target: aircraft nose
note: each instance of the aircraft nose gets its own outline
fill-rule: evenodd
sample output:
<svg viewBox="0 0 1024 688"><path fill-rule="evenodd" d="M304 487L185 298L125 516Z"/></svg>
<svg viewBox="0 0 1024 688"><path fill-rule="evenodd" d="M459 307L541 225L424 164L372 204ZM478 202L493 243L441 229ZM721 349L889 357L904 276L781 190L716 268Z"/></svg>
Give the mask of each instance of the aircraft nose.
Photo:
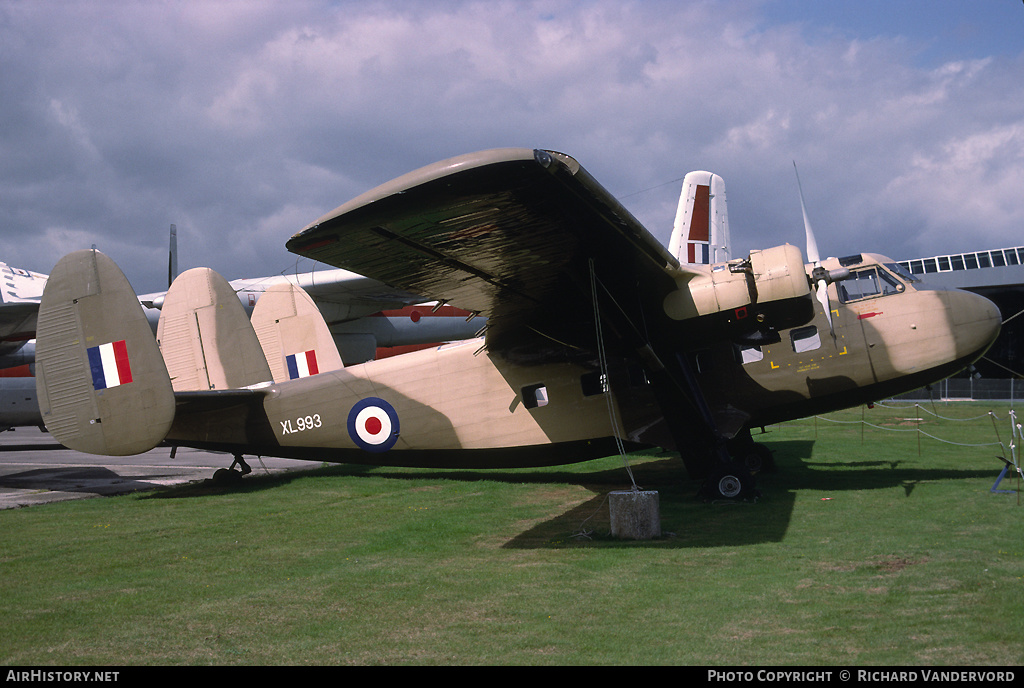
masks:
<svg viewBox="0 0 1024 688"><path fill-rule="evenodd" d="M957 358L973 362L982 356L995 341L1001 329L1001 315L997 306L987 298L971 292L960 290L952 290L945 293L947 313L953 330Z"/></svg>

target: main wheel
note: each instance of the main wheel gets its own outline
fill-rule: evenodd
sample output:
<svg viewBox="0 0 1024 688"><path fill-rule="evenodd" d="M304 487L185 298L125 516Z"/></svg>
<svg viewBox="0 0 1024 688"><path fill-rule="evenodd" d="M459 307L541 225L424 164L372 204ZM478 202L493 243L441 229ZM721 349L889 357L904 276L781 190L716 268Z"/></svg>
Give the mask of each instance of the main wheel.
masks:
<svg viewBox="0 0 1024 688"><path fill-rule="evenodd" d="M738 462L731 462L717 465L710 471L701 491L702 496L712 499L729 499L733 500L750 498L757 495L752 474L744 465Z"/></svg>
<svg viewBox="0 0 1024 688"><path fill-rule="evenodd" d="M242 473L231 469L222 468L215 471L213 475L212 480L215 484L222 485L236 484L242 480Z"/></svg>
<svg viewBox="0 0 1024 688"><path fill-rule="evenodd" d="M772 452L767 446L759 443L752 443L741 451L736 458L753 474L760 472L772 472L775 468L775 464Z"/></svg>

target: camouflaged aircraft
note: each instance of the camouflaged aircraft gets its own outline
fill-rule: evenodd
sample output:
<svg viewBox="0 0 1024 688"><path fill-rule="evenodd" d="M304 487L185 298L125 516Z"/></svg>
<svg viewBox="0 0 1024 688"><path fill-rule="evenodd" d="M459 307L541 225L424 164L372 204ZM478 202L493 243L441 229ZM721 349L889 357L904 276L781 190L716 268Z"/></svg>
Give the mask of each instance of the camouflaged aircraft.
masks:
<svg viewBox="0 0 1024 688"><path fill-rule="evenodd" d="M106 456L141 453L162 443L233 453L232 474L248 471L244 455L415 467L524 467L570 463L654 446L677 451L708 495L742 498L753 491L752 473L771 456L752 439L751 428L870 402L947 377L979 358L999 333L1000 315L993 303L970 292L928 290L885 257L869 254L820 259L807 221L808 263L798 248L786 244L708 266L687 264L667 250L571 157L550 150L502 149L464 155L425 167L377 187L316 220L286 242L290 251L486 317L486 330L476 339L352 366L343 366L319 312L299 286L284 283L262 297L248 320L224 278L205 268L179 275L165 297L155 340L128 281L110 259L93 249L65 256L50 275L39 307L36 364L40 408L48 431L67 447Z"/></svg>

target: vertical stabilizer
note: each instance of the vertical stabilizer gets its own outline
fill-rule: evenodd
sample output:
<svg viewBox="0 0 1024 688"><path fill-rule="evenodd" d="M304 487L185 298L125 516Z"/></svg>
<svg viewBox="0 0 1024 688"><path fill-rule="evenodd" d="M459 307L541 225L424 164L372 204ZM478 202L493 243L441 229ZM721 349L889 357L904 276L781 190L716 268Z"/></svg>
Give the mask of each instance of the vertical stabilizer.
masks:
<svg viewBox="0 0 1024 688"><path fill-rule="evenodd" d="M685 175L668 251L682 263L691 264L711 264L729 260L729 233L724 180L718 175L704 171L694 171Z"/></svg>
<svg viewBox="0 0 1024 688"><path fill-rule="evenodd" d="M119 268L107 256L92 249L69 254L60 260L49 277L39 307L36 350L36 383L41 415L49 432L66 447L89 453L107 455L127 455L145 452L162 442L174 419L175 402L171 385L151 329L135 293Z"/></svg>
<svg viewBox="0 0 1024 688"><path fill-rule="evenodd" d="M170 224L169 249L168 276L168 289L178 274L178 265L177 236L176 225Z"/></svg>
<svg viewBox="0 0 1024 688"><path fill-rule="evenodd" d="M342 368L343 364L328 327L315 303L301 287L290 283L282 283L272 287L260 296L252 313L251 322L261 345L275 382L298 378Z"/></svg>
<svg viewBox="0 0 1024 688"><path fill-rule="evenodd" d="M222 276L207 268L194 268L179 275L165 295L157 330L157 339L175 391L204 391L214 389L236 389L270 381L272 376L252 326L234 290Z"/></svg>

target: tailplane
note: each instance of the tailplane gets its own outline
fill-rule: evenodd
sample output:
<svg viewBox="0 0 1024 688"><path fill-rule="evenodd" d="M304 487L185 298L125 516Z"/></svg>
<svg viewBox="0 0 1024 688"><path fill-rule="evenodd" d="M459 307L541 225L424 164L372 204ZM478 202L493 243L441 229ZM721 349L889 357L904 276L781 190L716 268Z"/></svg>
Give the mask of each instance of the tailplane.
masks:
<svg viewBox="0 0 1024 688"><path fill-rule="evenodd" d="M253 328L234 290L222 276L207 268L194 268L183 273L176 278L164 298L157 330L157 339L175 392L237 389L272 381L272 376Z"/></svg>
<svg viewBox="0 0 1024 688"><path fill-rule="evenodd" d="M107 256L93 249L70 254L61 259L50 274L39 305L36 350L36 379L39 404L44 423L53 437L69 448L93 454L128 455L146 452L163 441L175 417L175 401L168 373L138 298L120 269Z"/></svg>
<svg viewBox="0 0 1024 688"><path fill-rule="evenodd" d="M343 368L343 363L328 327L315 303L301 287L290 283L284 283L273 286L261 295L254 308L250 321L256 333L275 383Z"/></svg>

